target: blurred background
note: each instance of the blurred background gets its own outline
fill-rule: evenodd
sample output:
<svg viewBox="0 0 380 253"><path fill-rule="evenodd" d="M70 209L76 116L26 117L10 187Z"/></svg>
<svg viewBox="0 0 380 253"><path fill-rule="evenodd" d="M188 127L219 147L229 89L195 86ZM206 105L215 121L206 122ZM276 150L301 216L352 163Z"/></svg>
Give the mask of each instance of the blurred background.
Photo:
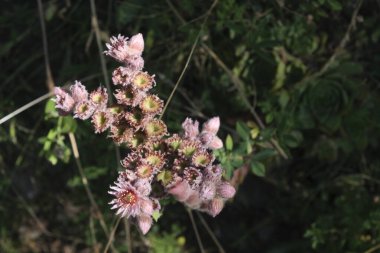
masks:
<svg viewBox="0 0 380 253"><path fill-rule="evenodd" d="M0 129L0 252L104 252L116 217L109 207L108 186L115 180L119 164L114 144L105 134L95 135L89 122L78 122L70 117L59 117L47 95L54 85L63 86L80 79L90 91L101 85L106 86L117 63L100 55L111 35L121 34L128 36L141 32L145 39L145 69L156 76L157 85L154 90L166 101L184 68L185 73L164 116L171 132L179 131L181 122L188 116L203 122L209 117L220 115L222 124L220 135L225 143L225 148L215 154L226 170L225 176L239 188L235 197L216 218L193 212L194 224L183 206L171 200L162 203L164 211L147 236L142 236L135 227L123 222L116 228L110 252L202 252L194 230L195 223L205 252L258 252L262 253L321 252L371 253L380 251L380 90L380 0L307 0L303 1L269 0L217 0L213 1L173 0L148 1L144 0L39 0L35 1L1 0L0 7L0 119L42 96L35 105L2 123ZM81 167L75 161L68 133L75 134L79 152ZM126 151L120 146L121 156Z"/></svg>

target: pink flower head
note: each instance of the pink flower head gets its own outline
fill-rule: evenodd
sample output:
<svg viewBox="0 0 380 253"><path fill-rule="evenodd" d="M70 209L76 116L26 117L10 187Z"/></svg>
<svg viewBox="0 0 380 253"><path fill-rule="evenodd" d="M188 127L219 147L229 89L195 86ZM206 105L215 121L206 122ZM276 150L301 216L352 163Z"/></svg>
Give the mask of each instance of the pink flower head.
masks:
<svg viewBox="0 0 380 253"><path fill-rule="evenodd" d="M65 115L69 114L72 110L75 104L75 102L73 98L65 91L61 88L57 87L54 88L54 93L56 97L54 101L55 101L56 105L55 107L57 108L60 115Z"/></svg>
<svg viewBox="0 0 380 253"><path fill-rule="evenodd" d="M122 62L127 64L127 67L132 64L135 68L138 66L143 66L143 61L141 57L142 52L144 48L144 42L143 38L141 34L136 34L138 35L133 36L129 42L127 37L119 35L116 37L111 37L110 42L105 45L109 49L104 53L116 59L117 61Z"/></svg>
<svg viewBox="0 0 380 253"><path fill-rule="evenodd" d="M92 116L95 109L91 103L87 100L83 100L85 101L78 102L75 107L74 112L74 118L78 118L82 120L85 120L91 117Z"/></svg>
<svg viewBox="0 0 380 253"><path fill-rule="evenodd" d="M116 197L110 202L108 203L112 205L111 209L118 209L116 213L117 215L121 215L121 217L131 217L129 216L135 217L141 214L141 210L140 205L144 198L136 188L132 186L129 182L125 181L117 181L114 186L109 187L113 190L108 192Z"/></svg>
<svg viewBox="0 0 380 253"><path fill-rule="evenodd" d="M139 228L144 235L149 231L152 225L152 221L153 223L151 216L145 215L139 215L137 218L137 223Z"/></svg>
<svg viewBox="0 0 380 253"><path fill-rule="evenodd" d="M98 110L92 115L92 119L91 121L93 124L95 129L95 133L101 133L105 131L111 126L112 122L113 119L111 114L106 110Z"/></svg>
<svg viewBox="0 0 380 253"><path fill-rule="evenodd" d="M182 127L184 131L184 137L192 140L196 139L199 133L199 122L195 120L194 121L190 118L186 118L184 122L182 123Z"/></svg>
<svg viewBox="0 0 380 253"><path fill-rule="evenodd" d="M192 167L187 167L189 168L185 168L184 173L184 178L190 185L193 189L198 187L202 181L202 173L198 170Z"/></svg>
<svg viewBox="0 0 380 253"><path fill-rule="evenodd" d="M89 101L93 104L94 107L99 108L104 108L107 106L108 98L108 94L106 88L98 87L98 89L91 92Z"/></svg>
<svg viewBox="0 0 380 253"><path fill-rule="evenodd" d="M75 81L74 85L71 85L70 88L71 93L73 98L76 103L87 101L88 97L88 93L84 85L80 84L82 83L78 81Z"/></svg>
<svg viewBox="0 0 380 253"><path fill-rule="evenodd" d="M131 70L131 69L121 66L119 67L113 71L112 76L112 80L115 86L116 85L121 85L126 86L131 83L131 81L135 73L136 72Z"/></svg>
<svg viewBox="0 0 380 253"><path fill-rule="evenodd" d="M112 57L118 61L121 62L125 62L126 59L130 56L128 52L128 44L127 42L128 38L123 36L119 34L117 37L111 37L110 39L110 43L107 43L106 46L109 49L104 52L104 53Z"/></svg>

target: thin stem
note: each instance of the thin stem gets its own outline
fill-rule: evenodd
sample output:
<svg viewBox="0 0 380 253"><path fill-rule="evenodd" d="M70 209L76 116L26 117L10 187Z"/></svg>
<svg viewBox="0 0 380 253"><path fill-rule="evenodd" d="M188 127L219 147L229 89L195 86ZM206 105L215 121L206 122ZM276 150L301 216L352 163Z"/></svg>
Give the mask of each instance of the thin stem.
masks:
<svg viewBox="0 0 380 253"><path fill-rule="evenodd" d="M53 93L48 93L32 101L21 107L4 117L0 119L0 125L4 123L10 119L14 117L20 113L41 102L45 100L53 95Z"/></svg>
<svg viewBox="0 0 380 253"><path fill-rule="evenodd" d="M126 234L127 247L128 253L133 253L132 248L132 241L131 237L130 224L127 218L124 218L123 221L124 221L124 225Z"/></svg>
<svg viewBox="0 0 380 253"><path fill-rule="evenodd" d="M183 77L183 76L187 69L191 59L199 40L200 36L207 21L212 11L215 7L219 0L215 0L212 4L207 13L198 33L198 34L192 46L192 48L188 57L185 65L173 89L167 101L159 118L161 120L173 96L177 89L179 84ZM180 15L175 9L173 5L172 6L170 2L168 2L169 5L175 13L181 17L181 22L184 22L184 20Z"/></svg>
<svg viewBox="0 0 380 253"><path fill-rule="evenodd" d="M43 11L43 8L41 0L37 0L38 6L39 16L41 27L42 33L43 47L45 64L46 74L46 83L49 90L49 91L53 91L54 86L55 86L51 70L49 61L48 46L46 33L45 22Z"/></svg>
<svg viewBox="0 0 380 253"><path fill-rule="evenodd" d="M201 214L197 211L196 212L196 213L202 224L205 228L208 233L216 245L220 253L225 253L225 251L223 247L217 238L214 233L205 220Z"/></svg>
<svg viewBox="0 0 380 253"><path fill-rule="evenodd" d="M113 242L115 233L120 222L121 218L118 218L115 225L114 226L109 237L109 239L103 252L106 253L108 250L112 242Z"/></svg>
<svg viewBox="0 0 380 253"><path fill-rule="evenodd" d="M195 233L198 245L200 249L201 253L205 253L204 247L198 230L192 213L192 210L186 207L186 209L187 211L192 224L193 229Z"/></svg>
<svg viewBox="0 0 380 253"><path fill-rule="evenodd" d="M240 94L244 103L245 103L255 120L258 124L261 129L266 129L265 125L259 116L256 112L254 108L250 103L247 98L244 89L244 85L243 81L230 70L226 65L213 50L209 48L206 44L202 44L202 46L220 67L225 71ZM277 151L284 159L288 159L288 156L275 139L271 138L270 142L275 150L276 149Z"/></svg>
<svg viewBox="0 0 380 253"><path fill-rule="evenodd" d="M373 247L365 251L364 253L370 253L374 252L379 249L380 249L380 244L378 244Z"/></svg>
<svg viewBox="0 0 380 253"><path fill-rule="evenodd" d="M163 116L173 96L177 89L179 84L183 77L187 69L193 54L200 37L200 33L199 33L196 38L193 44L192 48L188 57L185 65L174 87L167 101L159 118L162 119Z"/></svg>
<svg viewBox="0 0 380 253"><path fill-rule="evenodd" d="M89 186L88 181L88 180L85 174L82 166L80 160L79 152L75 136L72 132L69 132L69 137L73 153L77 167L81 177L82 182L85 188L86 193L90 201L91 205L96 212L97 216L99 217L99 221L102 228L104 232L107 237L110 237L110 234L104 218L102 213L101 213L100 209L95 200L92 192ZM111 247L113 251L117 251L115 249Z"/></svg>
<svg viewBox="0 0 380 253"><path fill-rule="evenodd" d="M109 101L112 105L113 101L113 93L112 95L110 84L108 79L107 70L105 59L103 53L103 51L101 41L100 32L97 15L96 12L96 6L94 0L90 0L91 10L91 20L92 28L93 28L95 32L97 45L98 47L101 65L103 75L105 84L106 85L109 97Z"/></svg>

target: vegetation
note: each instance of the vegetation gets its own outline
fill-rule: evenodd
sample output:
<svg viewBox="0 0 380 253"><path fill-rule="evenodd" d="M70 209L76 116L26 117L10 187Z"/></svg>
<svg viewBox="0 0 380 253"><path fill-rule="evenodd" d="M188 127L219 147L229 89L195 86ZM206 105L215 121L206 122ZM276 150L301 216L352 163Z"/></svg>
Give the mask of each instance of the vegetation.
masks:
<svg viewBox="0 0 380 253"><path fill-rule="evenodd" d="M155 1L139 0L117 1L17 1L4 1L0 10L1 39L0 48L1 80L0 95L0 252L103 252L108 246L112 252L200 252L203 247L205 252L334 252L367 253L380 251L380 156L380 92L380 51L379 2L375 1L316 0L312 1L248 1L236 0L202 1ZM107 203L112 199L106 191L118 175L119 155L126 151L120 146L120 154L106 134L94 135L90 122L79 122L69 117L59 117L47 94L42 101L5 121L5 117L24 105L51 91L52 87L68 85L79 79L90 91L110 83L111 72L118 64L100 54L111 35L123 34L129 36L141 32L145 39L144 59L148 71L156 74L157 85L153 91L167 102L171 92L175 91L163 117L170 132L180 132L180 124L188 115L202 122L219 114L222 123L219 135L224 140L224 148L214 153L226 170L225 177L238 187L237 193L216 218L198 212L188 212L182 205L169 200L161 204L165 212L145 237L136 228L123 220L116 226L116 216ZM194 223L198 229L203 246L198 243ZM217 238L219 245L211 238Z"/></svg>

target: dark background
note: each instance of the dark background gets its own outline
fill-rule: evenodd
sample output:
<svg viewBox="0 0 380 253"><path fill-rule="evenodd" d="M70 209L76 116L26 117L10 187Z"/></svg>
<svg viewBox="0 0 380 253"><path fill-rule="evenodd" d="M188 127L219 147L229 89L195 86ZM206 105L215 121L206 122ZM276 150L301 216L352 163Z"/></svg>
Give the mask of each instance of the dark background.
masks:
<svg viewBox="0 0 380 253"><path fill-rule="evenodd" d="M216 219L203 215L226 252L254 252L277 253L300 252L334 252L361 253L380 252L380 161L379 157L380 125L380 46L380 1L373 0L253 1L226 0L212 1L175 0L143 1L95 1L98 31L92 22L91 1L79 0L42 0L43 16L38 13L38 1L2 0L0 6L0 119L48 92L52 85L63 86L80 79L90 91L106 83L102 71L96 33L100 37L102 52L110 36L120 34L128 36L141 32L145 39L145 69L157 75L155 92L166 101L178 79L193 46L195 46L189 65L164 117L171 132L178 131L183 120L188 116L203 121L218 114L222 120L221 138L228 141L225 149L216 154L226 170L226 177L239 185L237 194ZM90 203L72 154L68 133L75 133L81 160L91 191L109 230L113 225L115 215L109 208L108 186L116 179L118 165L114 145L104 134L95 136L90 122L77 122L69 118L59 118L47 99L0 125L0 252L102 252L108 240L102 229L98 212ZM165 201L163 215L146 237L142 237L133 225L131 229L132 252L200 252L192 225L185 209L172 201ZM128 252L127 226L122 223L115 233L114 252ZM206 252L219 252L198 216L194 214ZM106 57L108 80L117 63ZM48 60L43 48L43 34L47 40ZM45 34L41 29L41 16L46 27ZM51 80L46 75L47 65L51 70Z"/></svg>

